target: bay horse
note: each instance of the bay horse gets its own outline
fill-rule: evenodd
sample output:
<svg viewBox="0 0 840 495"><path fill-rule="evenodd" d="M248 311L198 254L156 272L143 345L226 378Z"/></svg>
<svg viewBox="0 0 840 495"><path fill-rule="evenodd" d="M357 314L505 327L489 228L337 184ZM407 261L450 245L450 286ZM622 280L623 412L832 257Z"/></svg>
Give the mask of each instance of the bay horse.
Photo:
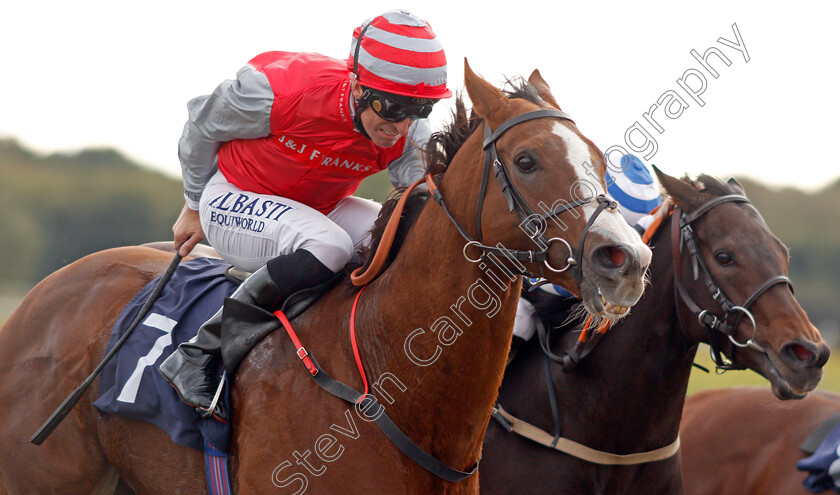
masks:
<svg viewBox="0 0 840 495"><path fill-rule="evenodd" d="M796 469L797 462L808 456L797 447L823 422L840 413L840 394L823 390L816 390L800 401L779 402L765 389L750 387L735 387L726 389L706 390L693 394L686 399L681 428L683 474L688 495L806 495L811 493L801 485L808 473Z"/></svg>
<svg viewBox="0 0 840 495"><path fill-rule="evenodd" d="M628 316L617 322L573 372L564 373L559 365L548 363L535 337L521 349L506 371L498 403L514 417L598 451L622 456L670 448L676 452L681 414L692 364L699 343L718 336L709 333L679 294L675 280L696 304L721 318L721 301L753 301L743 304L755 318L755 331L746 317L738 325L731 341L723 335L721 347L736 367L747 367L767 378L779 399L799 398L817 386L830 351L781 277L788 272L788 251L770 231L757 210L745 199L743 188L733 179L727 183L702 174L696 182L674 178L656 170L660 183L686 216L664 216L650 243L654 254L650 270L652 285ZM662 460L628 465L594 463L548 448L509 432L498 421L491 421L485 441L481 480L482 494L525 493L604 494L684 494L678 454ZM551 350L572 349L578 337L577 331L549 333ZM687 229L674 229L674 223L688 221L700 261L693 267L692 252L681 240ZM539 309L549 325L561 325L564 317L554 306ZM555 429L546 376L549 371L558 403ZM720 287L714 300L708 284ZM725 442L713 446L725 450ZM614 457L608 462L625 462Z"/></svg>
<svg viewBox="0 0 840 495"><path fill-rule="evenodd" d="M560 111L546 83L536 70L518 96L508 96L472 72L465 61L465 86L478 119L470 126L453 125L452 132L431 141L430 151L452 153L432 165L447 165L431 202L416 196L416 209L402 214L413 220L388 268L361 293L355 321L359 352L376 397L396 425L422 449L454 469L468 471L478 463L484 434L503 373L522 279L513 269L546 277L580 296L591 313L609 317L623 312L640 298L651 253L629 226L594 193L605 194L603 153ZM172 443L164 432L151 425L113 415L100 416L93 406L97 384L39 448L26 440L102 357L109 332L125 303L169 264L169 254L144 246L96 252L54 273L34 287L0 331L0 418L0 495L43 493L84 494L112 493L118 477L138 494L206 494L203 453ZM401 453L362 412L320 389L309 376L284 332L273 332L260 342L243 361L233 384L233 435L230 455L233 486L237 493L477 494L478 476L456 483L436 477ZM360 382L347 333L353 301L360 291L345 278L293 322L298 335L331 376L353 387ZM528 205L551 205L542 216L521 211ZM487 180L489 166L506 181ZM484 148L498 153L486 164ZM484 127L494 130L485 147ZM533 249L542 238L541 252Z"/></svg>

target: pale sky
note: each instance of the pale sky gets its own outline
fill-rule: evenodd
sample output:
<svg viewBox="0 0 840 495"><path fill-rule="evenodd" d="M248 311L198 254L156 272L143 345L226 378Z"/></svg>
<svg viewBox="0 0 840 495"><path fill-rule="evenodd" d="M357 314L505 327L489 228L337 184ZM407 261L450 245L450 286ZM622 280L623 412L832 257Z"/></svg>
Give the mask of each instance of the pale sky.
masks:
<svg viewBox="0 0 840 495"><path fill-rule="evenodd" d="M6 2L0 24L0 137L13 137L40 152L73 151L89 146L114 147L131 158L173 176L181 177L176 148L186 116L186 101L209 91L260 52L272 50L311 51L346 59L353 29L366 19L395 8L404 8L428 20L444 45L449 65L450 88L463 89L463 61L466 56L474 70L498 86L506 76L526 75L538 67L563 108L574 117L580 130L605 151L615 144L626 146L625 132L637 123L631 139L642 145L645 132L656 141L656 154L645 160L672 174L745 175L775 186L788 185L814 190L840 177L834 143L840 133L840 102L838 61L840 5L836 2L619 2L553 1L463 2L431 0L386 2L192 1L116 2L112 1ZM689 53L694 49L701 56L714 46L732 63L728 66L714 55L709 58L716 79ZM431 118L436 129L447 118L451 100L438 105ZM681 86L678 80L696 90L705 81L701 107ZM746 54L717 39L738 43L732 26L736 23ZM651 109L660 100L670 104L671 119L662 107Z"/></svg>

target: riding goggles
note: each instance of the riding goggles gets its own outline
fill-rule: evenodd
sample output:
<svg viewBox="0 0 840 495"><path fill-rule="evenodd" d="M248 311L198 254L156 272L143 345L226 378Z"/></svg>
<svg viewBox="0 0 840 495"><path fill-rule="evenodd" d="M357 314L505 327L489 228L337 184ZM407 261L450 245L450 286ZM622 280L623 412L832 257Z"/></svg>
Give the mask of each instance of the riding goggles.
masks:
<svg viewBox="0 0 840 495"><path fill-rule="evenodd" d="M408 104L391 100L383 95L370 90L366 90L362 97L362 101L366 102L381 119L391 122L400 122L407 118L413 121L423 118L428 118L436 101L426 99L424 104Z"/></svg>

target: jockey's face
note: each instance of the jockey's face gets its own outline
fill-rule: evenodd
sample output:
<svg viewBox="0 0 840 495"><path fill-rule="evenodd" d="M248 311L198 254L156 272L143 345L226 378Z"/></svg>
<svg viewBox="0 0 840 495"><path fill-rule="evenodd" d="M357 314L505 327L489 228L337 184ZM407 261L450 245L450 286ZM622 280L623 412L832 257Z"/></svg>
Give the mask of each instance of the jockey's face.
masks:
<svg viewBox="0 0 840 495"><path fill-rule="evenodd" d="M375 145L387 148L394 146L401 137L407 134L411 121L408 117L400 121L396 122L387 121L380 117L370 106L366 106L360 115L360 119L361 123ZM353 95L357 100L361 98L363 93L363 89L359 83L354 81L352 88Z"/></svg>

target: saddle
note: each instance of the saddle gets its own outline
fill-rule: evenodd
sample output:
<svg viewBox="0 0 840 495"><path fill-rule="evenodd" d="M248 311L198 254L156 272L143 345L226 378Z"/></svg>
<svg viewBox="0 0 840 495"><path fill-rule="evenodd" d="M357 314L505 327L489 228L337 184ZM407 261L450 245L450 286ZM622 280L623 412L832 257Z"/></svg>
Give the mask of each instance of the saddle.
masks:
<svg viewBox="0 0 840 495"><path fill-rule="evenodd" d="M229 433L218 421L201 419L194 409L180 401L176 393L157 371L157 367L181 343L193 337L200 325L221 308L224 301L249 274L240 269L232 269L223 260L207 257L201 257L181 263L175 274L145 318L114 357L103 369L100 378L99 397L94 404L102 412L127 416L157 425L166 432L176 443L199 450L205 449L202 438L210 437L214 446L226 453ZM156 281L152 281L133 298L120 315L113 329L106 351L120 338L148 298ZM300 314L329 288L337 278L321 285L292 295L284 306L291 318ZM230 313L231 321L225 323L230 329L223 329L223 338L238 338L236 330L253 318L247 315L260 309L243 304ZM260 338L281 326L276 318L271 326L266 326ZM245 355L230 357L237 367ZM230 394L226 383L221 400L226 400Z"/></svg>
<svg viewBox="0 0 840 495"><path fill-rule="evenodd" d="M94 404L101 412L125 416L153 424L166 431L174 442L200 451L207 450L203 440L208 439L216 449L226 453L230 434L228 425L209 419L201 418L195 410L181 401L174 390L156 369L179 344L192 338L201 324L216 312L223 302L237 287L222 275L227 265L222 260L210 258L197 258L181 263L147 315L130 335L114 357L102 370L100 377L99 396ZM120 339L145 303L156 284L154 280L137 294L123 310L113 327L106 352ZM226 399L229 391L224 389L222 400Z"/></svg>

